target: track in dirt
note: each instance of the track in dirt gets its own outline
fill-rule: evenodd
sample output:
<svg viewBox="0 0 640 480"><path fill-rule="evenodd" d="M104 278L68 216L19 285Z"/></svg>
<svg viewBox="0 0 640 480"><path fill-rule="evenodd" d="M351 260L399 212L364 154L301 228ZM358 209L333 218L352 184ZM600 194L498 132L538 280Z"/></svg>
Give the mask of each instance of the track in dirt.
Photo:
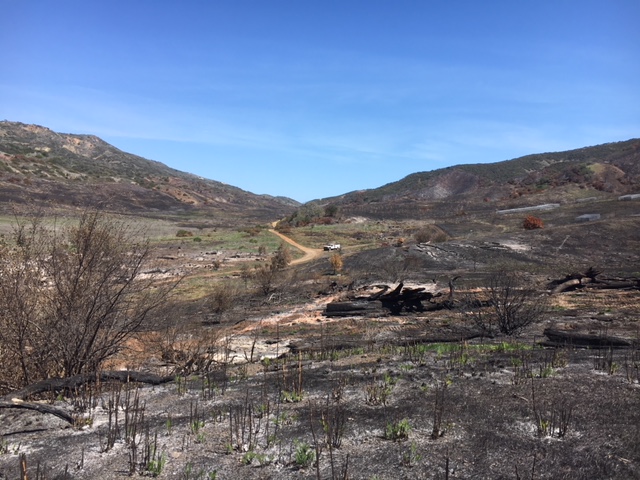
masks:
<svg viewBox="0 0 640 480"><path fill-rule="evenodd" d="M301 257L292 261L290 265L295 265L309 262L317 259L321 257L324 250L305 247L296 242L292 239L278 232L274 229L268 229L271 233L277 236L287 243L300 250L305 254Z"/></svg>

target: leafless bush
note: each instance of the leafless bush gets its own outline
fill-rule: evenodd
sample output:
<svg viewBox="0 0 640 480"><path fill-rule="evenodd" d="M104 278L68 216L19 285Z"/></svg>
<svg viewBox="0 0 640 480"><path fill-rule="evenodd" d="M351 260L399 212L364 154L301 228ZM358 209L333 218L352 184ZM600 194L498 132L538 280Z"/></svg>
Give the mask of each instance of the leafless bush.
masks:
<svg viewBox="0 0 640 480"><path fill-rule="evenodd" d="M640 383L640 349L637 347L633 347L625 356L624 363L627 381L632 382L630 383L636 382Z"/></svg>
<svg viewBox="0 0 640 480"><path fill-rule="evenodd" d="M514 375L511 382L515 385L519 385L530 380L529 379L533 377L533 367L531 355L531 352L526 350L519 350L516 355L511 357L511 362L513 369Z"/></svg>
<svg viewBox="0 0 640 480"><path fill-rule="evenodd" d="M178 324L155 332L148 332L141 338L146 351L156 354L163 361L173 374L186 375L197 373L206 373L222 367L231 361L227 356L227 341L222 330L214 328L201 328L196 331L185 325Z"/></svg>
<svg viewBox="0 0 640 480"><path fill-rule="evenodd" d="M347 455L345 460L341 467L338 467L335 453L335 449L340 448L347 420L346 410L339 396L331 395L327 395L325 404L321 407L315 402L309 402L309 422L312 435L315 454L315 458L316 478L321 479L320 464L324 448L328 447L331 472L331 478L346 480L348 477L348 466L349 456ZM316 421L319 415L324 439L322 441L316 431Z"/></svg>
<svg viewBox="0 0 640 480"><path fill-rule="evenodd" d="M282 373L280 386L280 397L281 401L289 403L295 403L301 401L303 397L303 384L304 380L302 359L302 355L299 353L298 362L294 365L290 365L285 361L282 365Z"/></svg>
<svg viewBox="0 0 640 480"><path fill-rule="evenodd" d="M284 270L291 261L291 254L286 245L281 244L271 258L270 262L257 265L253 271L252 278L258 289L265 297L273 293L277 288L279 283L285 278Z"/></svg>
<svg viewBox="0 0 640 480"><path fill-rule="evenodd" d="M257 407L251 402L248 391L242 403L229 406L229 440L227 444L229 449L241 451L243 449L253 451L257 447L260 432L264 429L265 437L268 437L269 425L269 404L264 404ZM266 424L264 428L262 424L263 420Z"/></svg>
<svg viewBox="0 0 640 480"><path fill-rule="evenodd" d="M342 271L343 267L343 261L342 256L338 253L334 253L329 259L334 274L337 274Z"/></svg>
<svg viewBox="0 0 640 480"><path fill-rule="evenodd" d="M422 228L414 233L414 240L418 243L426 243L430 242L439 243L447 240L447 235L439 228L433 225L429 225Z"/></svg>
<svg viewBox="0 0 640 480"><path fill-rule="evenodd" d="M261 264L256 266L252 273L251 278L260 292L266 297L274 291L277 278L279 277L279 272L272 268L271 264Z"/></svg>
<svg viewBox="0 0 640 480"><path fill-rule="evenodd" d="M386 374L382 380L375 378L369 383L365 385L364 390L366 403L370 405L379 406L379 405L386 406L391 396L395 384L395 380L390 375Z"/></svg>
<svg viewBox="0 0 640 480"><path fill-rule="evenodd" d="M122 384L119 383L115 389L110 393L108 398L103 406L107 411L108 418L107 425L107 431L105 443L102 447L102 451L106 452L110 450L114 447L116 441L120 436L119 412L120 408L120 399L122 391Z"/></svg>
<svg viewBox="0 0 640 480"><path fill-rule="evenodd" d="M139 463L138 457L139 451L143 437L142 435L145 424L145 402L140 403L139 390L136 388L132 397L131 390L126 388L124 398L121 403L121 407L124 413L124 430L125 440L129 457L129 474L135 473Z"/></svg>
<svg viewBox="0 0 640 480"><path fill-rule="evenodd" d="M211 292L206 299L206 305L208 309L215 317L218 323L220 323L225 313L233 308L240 293L237 285L232 282L225 281L214 284Z"/></svg>
<svg viewBox="0 0 640 480"><path fill-rule="evenodd" d="M274 269L281 270L287 267L291 262L292 258L291 253L289 249L285 243L281 243L278 248L274 253L271 259L271 263Z"/></svg>
<svg viewBox="0 0 640 480"><path fill-rule="evenodd" d="M610 375L615 374L618 370L620 366L615 360L613 349L609 348L610 349L601 349L597 350L594 356L594 369L597 370L603 371Z"/></svg>
<svg viewBox="0 0 640 480"><path fill-rule="evenodd" d="M445 430L443 426L444 419L447 407L447 389L451 380L444 378L436 383L435 388L434 404L433 425L431 436L432 439L435 440L445 435Z"/></svg>
<svg viewBox="0 0 640 480"><path fill-rule="evenodd" d="M507 335L517 335L525 328L540 321L546 313L548 308L548 300L537 291L520 273L501 270L490 276L486 293L489 299L484 302L477 299L469 303L472 317L477 326L491 336L499 333Z"/></svg>
<svg viewBox="0 0 640 480"><path fill-rule="evenodd" d="M555 398L548 402L540 402L536 397L535 380L531 379L531 403L535 421L538 436L543 437L554 437L563 438L567 433L572 420L573 410L573 403L565 398L559 399Z"/></svg>
<svg viewBox="0 0 640 480"><path fill-rule="evenodd" d="M58 376L68 376L99 371L107 359L119 352L125 342L148 322L151 314L163 304L176 281L152 288L153 278L141 275L150 253L149 245L142 232L98 211L89 211L81 215L77 222L48 227L37 217L28 222L17 221L13 234L13 244L0 249L0 302L3 306L0 316L0 355L6 362L2 374L11 388L27 385L41 379Z"/></svg>
<svg viewBox="0 0 640 480"><path fill-rule="evenodd" d="M343 403L327 395L326 403L321 412L321 417L323 429L325 436L325 442L331 451L334 448L340 448L345 430L347 418L346 411Z"/></svg>

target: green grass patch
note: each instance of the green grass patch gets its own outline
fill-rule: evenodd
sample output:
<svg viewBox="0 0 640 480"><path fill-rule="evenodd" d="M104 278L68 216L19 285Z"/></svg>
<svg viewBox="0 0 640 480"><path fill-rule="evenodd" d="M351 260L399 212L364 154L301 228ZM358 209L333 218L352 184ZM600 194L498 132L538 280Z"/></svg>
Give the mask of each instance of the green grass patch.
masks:
<svg viewBox="0 0 640 480"><path fill-rule="evenodd" d="M205 250L228 251L257 254L262 251L268 255L274 252L283 241L265 229L259 229L252 234L242 229L231 229L183 228L171 223L143 222L143 226L147 229L152 245L161 246L177 246L191 244L195 248ZM293 258L303 255L295 247L290 247ZM191 232L189 237L184 232Z"/></svg>
<svg viewBox="0 0 640 480"><path fill-rule="evenodd" d="M381 222L365 222L361 223L342 224L324 225L312 225L293 228L285 234L300 244L314 248L320 248L329 243L340 243L343 247L352 247L362 245L369 245L373 243L380 242L381 235L387 235L394 232L389 225Z"/></svg>
<svg viewBox="0 0 640 480"><path fill-rule="evenodd" d="M533 349L533 346L526 344L515 342L502 342L494 344L462 344L458 342L452 342L450 343L437 343L419 344L409 347L417 354L434 353L439 356L449 355L453 352L457 352L463 349L471 352L475 352L480 354L485 353L503 353L527 350Z"/></svg>

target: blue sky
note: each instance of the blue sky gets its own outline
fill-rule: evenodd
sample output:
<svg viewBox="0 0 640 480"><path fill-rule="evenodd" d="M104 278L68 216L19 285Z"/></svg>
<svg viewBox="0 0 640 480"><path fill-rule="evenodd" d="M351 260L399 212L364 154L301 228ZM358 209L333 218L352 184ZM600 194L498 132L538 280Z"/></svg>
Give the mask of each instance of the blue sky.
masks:
<svg viewBox="0 0 640 480"><path fill-rule="evenodd" d="M458 164L495 162L533 153L562 150L640 137L640 4L637 0L579 1L462 1L302 0L66 1L0 0L0 119L39 124L60 132L95 134L119 148L182 170L258 193L287 196L303 201L384 185L412 173Z"/></svg>

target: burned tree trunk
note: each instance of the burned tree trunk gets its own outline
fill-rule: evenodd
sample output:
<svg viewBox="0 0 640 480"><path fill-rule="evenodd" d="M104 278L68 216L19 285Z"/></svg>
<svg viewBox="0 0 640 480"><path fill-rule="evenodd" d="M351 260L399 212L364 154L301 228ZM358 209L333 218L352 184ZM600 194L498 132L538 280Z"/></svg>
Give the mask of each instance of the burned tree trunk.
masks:
<svg viewBox="0 0 640 480"><path fill-rule="evenodd" d="M433 299L439 297L442 293L434 294L430 292L426 292L424 287L416 288L405 287L401 282L397 287L390 292L386 293L389 287L385 285L382 291L367 297L360 297L348 302L332 302L327 305L325 311L325 316L350 316L380 314L387 312L394 314L398 314L402 312L422 312L439 308L434 308ZM423 302L427 302L429 304L426 308Z"/></svg>
<svg viewBox="0 0 640 480"><path fill-rule="evenodd" d="M66 410L49 405L24 401L25 398L45 393L55 393L72 390L89 383L110 381L144 383L158 385L174 380L174 376L160 376L148 373L131 371L111 371L88 375L77 375L72 377L48 379L0 397L0 409L26 409L56 416L72 424L77 420Z"/></svg>
<svg viewBox="0 0 640 480"><path fill-rule="evenodd" d="M73 425L75 421L74 417L64 410L49 405L36 403L29 403L16 400L10 402L4 401L0 401L0 409L25 409L39 412L45 414L51 414Z"/></svg>
<svg viewBox="0 0 640 480"><path fill-rule="evenodd" d="M556 329L548 328L544 330L544 334L549 340L546 344L554 346L564 346L568 345L576 347L591 348L629 348L633 346L634 342L630 340L618 337L603 335L588 334Z"/></svg>
<svg viewBox="0 0 640 480"><path fill-rule="evenodd" d="M565 276L564 278L550 281L547 286L551 295L583 288L596 289L640 289L640 279L635 277L631 278L598 278L602 273L591 266L588 270L583 273L572 273Z"/></svg>
<svg viewBox="0 0 640 480"><path fill-rule="evenodd" d="M350 302L334 302L327 304L324 315L328 317L356 316L360 315L379 314L383 313L381 303L378 301L352 301Z"/></svg>
<svg viewBox="0 0 640 480"><path fill-rule="evenodd" d="M559 284L551 290L550 294L555 294L581 287L592 281L588 278L582 278L580 279L571 279Z"/></svg>
<svg viewBox="0 0 640 480"><path fill-rule="evenodd" d="M32 396L44 393L58 393L75 389L89 383L104 382L111 381L139 383L144 383L154 385L159 385L174 380L174 376L160 376L144 372L128 371L109 371L96 374L77 375L72 377L47 379L26 387L18 391L12 392L0 398L0 401L9 401L15 399L23 400Z"/></svg>

